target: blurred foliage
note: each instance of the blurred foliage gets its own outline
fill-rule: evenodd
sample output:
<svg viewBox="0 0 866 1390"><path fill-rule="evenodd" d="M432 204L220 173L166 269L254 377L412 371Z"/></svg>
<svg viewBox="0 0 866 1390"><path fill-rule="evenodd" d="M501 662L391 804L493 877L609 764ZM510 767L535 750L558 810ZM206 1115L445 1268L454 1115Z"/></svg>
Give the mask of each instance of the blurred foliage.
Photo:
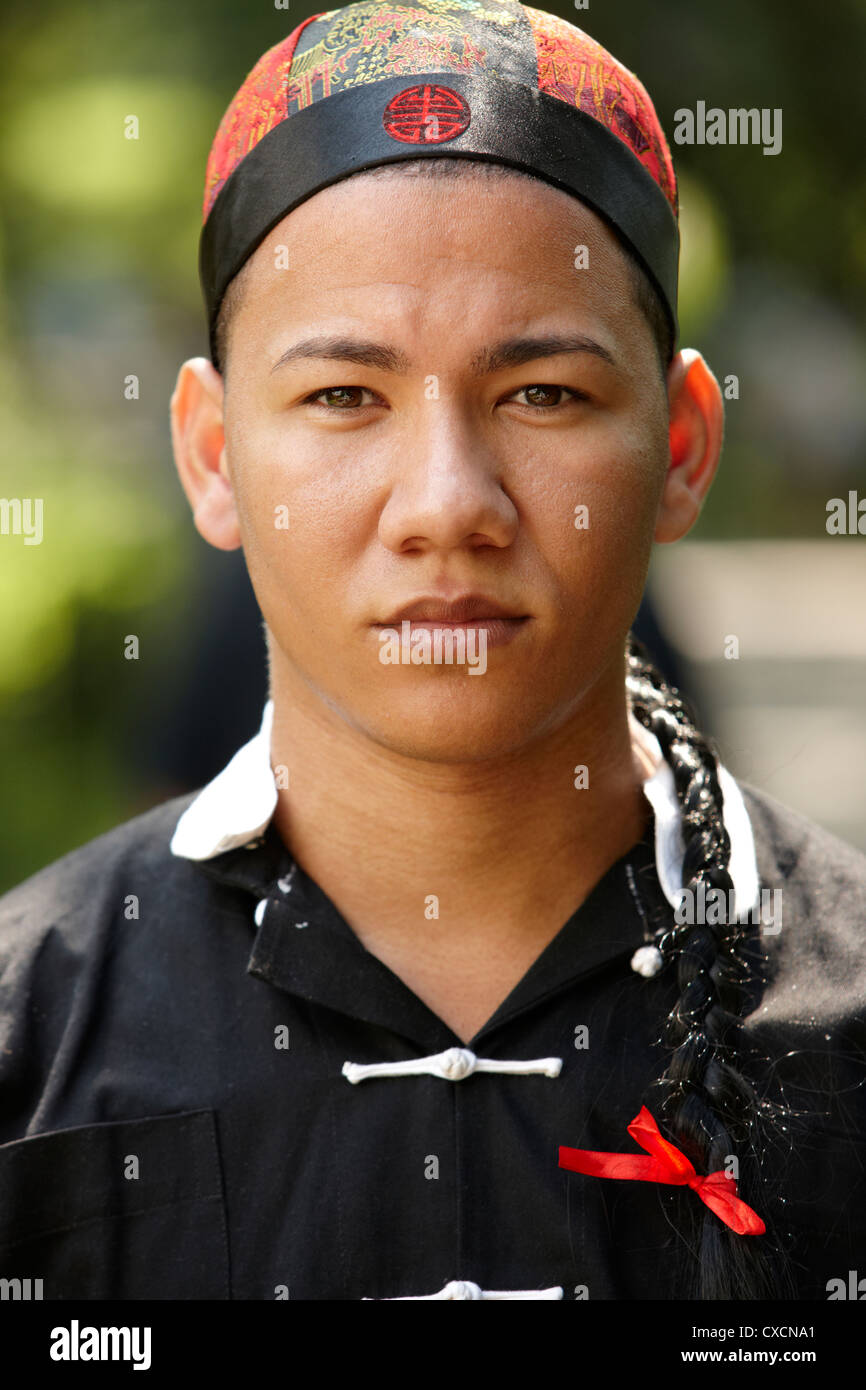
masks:
<svg viewBox="0 0 866 1390"><path fill-rule="evenodd" d="M4 774L0 889L178 787L157 785L138 749L139 732L182 688L207 566L173 470L166 408L179 362L207 350L196 263L205 160L223 109L259 55L313 11L226 0L45 1L37 7L19 7L2 19L7 60L0 84L0 173L6 195L0 220L0 415L3 497L43 497L47 545L25 546L21 537L0 536L0 753ZM866 446L866 166L861 158L866 7L857 0L838 0L819 14L803 0L727 0L622 1L612 6L594 0L589 11L551 7L595 36L644 79L670 138L676 109L697 105L782 107L784 144L776 158L750 147L672 147L680 182L682 236L681 341L701 348L719 377L738 375L741 398L728 404L725 461L696 533L704 538L822 535L827 497L857 483ZM124 639L131 632L141 637L140 660L124 661ZM130 373L140 379L139 399L124 395ZM123 138L128 116L139 121L139 139Z"/></svg>

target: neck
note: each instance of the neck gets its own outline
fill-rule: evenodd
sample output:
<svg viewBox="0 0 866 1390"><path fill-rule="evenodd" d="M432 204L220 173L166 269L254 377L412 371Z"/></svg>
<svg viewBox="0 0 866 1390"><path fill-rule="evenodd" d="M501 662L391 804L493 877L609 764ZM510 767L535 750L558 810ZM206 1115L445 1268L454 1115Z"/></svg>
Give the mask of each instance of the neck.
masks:
<svg viewBox="0 0 866 1390"><path fill-rule="evenodd" d="M476 943L496 944L506 940L542 946L558 930L612 864L645 833L649 810L640 786L650 770L631 744L622 671L614 670L558 730L505 758L458 765L416 761L381 746L347 723L290 673L273 672L274 712L270 762L289 767L289 788L280 791L275 824L298 863L324 890L366 945L415 943L435 926L436 942L453 944L472 936ZM579 763L589 769L589 787L576 790L574 769Z"/></svg>

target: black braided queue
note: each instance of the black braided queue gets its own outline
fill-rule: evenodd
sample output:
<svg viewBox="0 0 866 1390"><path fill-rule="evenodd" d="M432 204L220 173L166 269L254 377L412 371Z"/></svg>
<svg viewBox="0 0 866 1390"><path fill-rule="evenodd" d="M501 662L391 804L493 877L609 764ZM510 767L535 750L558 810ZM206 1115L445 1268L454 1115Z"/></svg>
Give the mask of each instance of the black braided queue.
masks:
<svg viewBox="0 0 866 1390"><path fill-rule="evenodd" d="M739 1161L739 1194L749 1203L752 1189L760 1196L759 1124L767 1110L738 1066L738 1043L747 985L755 976L742 951L750 926L728 921L724 911L720 925L670 925L658 943L666 962L675 960L680 994L667 1019L662 1041L674 1051L660 1085L664 1097L661 1108L668 1133L703 1174L724 1168L732 1155ZM684 845L683 886L695 891L700 882L726 893L734 886L729 872L730 842L725 826L717 756L697 729L683 700L656 669L643 646L630 633L627 651L627 688L634 717L655 736L672 771L680 805ZM781 1296L768 1236L738 1236L701 1204L693 1214L697 1227L692 1245L696 1261L693 1296L704 1299L751 1299Z"/></svg>

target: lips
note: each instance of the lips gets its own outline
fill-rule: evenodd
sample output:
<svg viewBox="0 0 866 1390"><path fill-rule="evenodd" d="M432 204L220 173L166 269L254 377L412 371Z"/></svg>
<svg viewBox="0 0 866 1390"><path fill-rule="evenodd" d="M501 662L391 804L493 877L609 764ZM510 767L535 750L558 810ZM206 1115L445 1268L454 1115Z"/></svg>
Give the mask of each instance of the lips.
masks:
<svg viewBox="0 0 866 1390"><path fill-rule="evenodd" d="M471 594L452 600L444 600L434 596L422 597L403 606L377 625L391 625L407 620L417 624L436 623L447 625L479 624L487 620L523 620L528 616L485 596Z"/></svg>
<svg viewBox="0 0 866 1390"><path fill-rule="evenodd" d="M477 629L480 635L477 640L484 643L484 649L505 647L517 638L530 624L530 616L481 594L465 594L457 598L445 599L432 595L417 598L398 609L382 622L376 622L372 626L379 629L400 627L404 644L408 644L417 632L461 632L468 635Z"/></svg>

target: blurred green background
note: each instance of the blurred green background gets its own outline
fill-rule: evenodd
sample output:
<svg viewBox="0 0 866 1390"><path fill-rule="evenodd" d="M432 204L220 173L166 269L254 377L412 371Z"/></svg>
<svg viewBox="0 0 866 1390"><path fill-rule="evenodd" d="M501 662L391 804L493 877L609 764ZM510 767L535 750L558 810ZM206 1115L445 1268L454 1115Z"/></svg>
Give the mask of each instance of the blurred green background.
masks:
<svg viewBox="0 0 866 1390"><path fill-rule="evenodd" d="M0 91L0 176L4 193L0 234L0 422L2 426L2 497L43 497L45 541L27 547L20 536L0 536L0 765L2 769L0 889L168 794L186 789L151 754L154 728L189 691L197 626L237 558L211 553L194 529L172 465L167 403L180 362L208 350L196 266L203 180L209 146L226 105L259 55L314 11L238 0L131 0L127 4L47 0L2 19L6 63ZM769 158L755 147L672 147L680 183L682 210L681 342L701 348L719 377L738 375L741 399L729 403L724 464L693 538L700 542L819 541L830 547L866 547L866 538L826 538L826 500L863 484L866 441L866 161L863 154L866 9L862 0L839 0L817 9L803 0L656 0L593 1L588 10L550 7L591 33L643 78L671 140L676 109L697 104L783 108L783 153ZM128 634L140 638L140 660L123 659ZM140 139L124 139L124 118L138 116ZM140 381L139 399L125 399L125 379L134 373ZM255 728L220 731L234 747ZM257 631L249 641L255 664L261 641ZM201 708L202 739L207 743L208 712Z"/></svg>

